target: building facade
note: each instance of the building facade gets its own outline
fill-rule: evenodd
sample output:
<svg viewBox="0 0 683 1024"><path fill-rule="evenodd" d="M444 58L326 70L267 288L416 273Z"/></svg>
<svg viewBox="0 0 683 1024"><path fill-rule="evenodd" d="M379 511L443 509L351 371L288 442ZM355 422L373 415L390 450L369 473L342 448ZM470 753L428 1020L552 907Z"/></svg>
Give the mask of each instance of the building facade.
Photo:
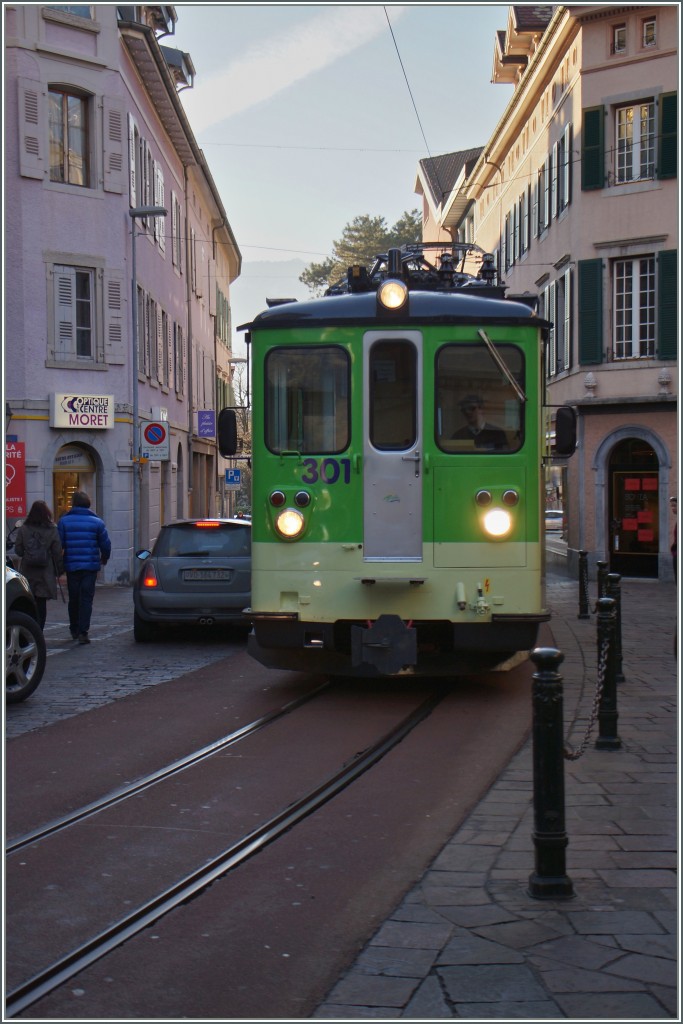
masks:
<svg viewBox="0 0 683 1024"><path fill-rule="evenodd" d="M624 5L510 6L507 27L496 35L492 81L514 84L512 99L459 190L459 217L438 222L444 237L472 240L495 255L509 294L538 294L539 314L551 322L547 346L546 379L549 407L571 404L578 413L578 449L572 458L547 465L547 506L565 510L569 565L577 572L579 551L587 550L590 562L607 561L612 572L635 577L673 579L671 540L674 522L668 498L678 490L678 223L678 5Z"/></svg>
<svg viewBox="0 0 683 1024"><path fill-rule="evenodd" d="M240 272L241 256L215 183L183 110L179 92L192 84L194 69L189 55L167 44L176 27L176 9L167 6L60 5L5 5L5 386L7 437L25 463L25 507L6 498L7 519L22 517L35 499L45 500L58 518L69 506L74 489L87 490L94 509L105 519L113 542L112 557L102 575L109 581L128 582L134 572L134 545L148 546L164 522L182 516L223 514L226 497L220 482L225 466L216 449L215 421L219 402L232 405L229 288Z"/></svg>

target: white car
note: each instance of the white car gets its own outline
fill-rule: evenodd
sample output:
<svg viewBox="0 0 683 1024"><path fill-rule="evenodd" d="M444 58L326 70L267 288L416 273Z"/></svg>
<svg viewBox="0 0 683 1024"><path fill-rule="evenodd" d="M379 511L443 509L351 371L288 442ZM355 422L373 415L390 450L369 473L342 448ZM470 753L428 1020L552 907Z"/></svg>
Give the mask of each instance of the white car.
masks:
<svg viewBox="0 0 683 1024"><path fill-rule="evenodd" d="M564 513L560 510L545 510L545 531L563 531Z"/></svg>

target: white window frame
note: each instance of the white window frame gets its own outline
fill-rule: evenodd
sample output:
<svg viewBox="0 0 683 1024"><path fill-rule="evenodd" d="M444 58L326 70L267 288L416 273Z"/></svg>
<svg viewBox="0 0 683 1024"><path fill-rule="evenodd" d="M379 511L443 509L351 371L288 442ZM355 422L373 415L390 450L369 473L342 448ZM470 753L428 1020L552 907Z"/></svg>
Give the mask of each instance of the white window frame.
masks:
<svg viewBox="0 0 683 1024"><path fill-rule="evenodd" d="M626 52L627 44L626 23L621 23L612 26L612 43L611 52L614 54L621 54Z"/></svg>
<svg viewBox="0 0 683 1024"><path fill-rule="evenodd" d="M656 261L653 253L615 260L613 266L613 357L615 361L634 359L654 358L656 354Z"/></svg>
<svg viewBox="0 0 683 1024"><path fill-rule="evenodd" d="M649 98L633 103L617 107L614 116L615 144L615 180L617 184L625 184L635 181L653 179L655 174L656 144L656 113L654 99ZM643 132L643 114L647 107L646 128ZM630 122L627 116L631 112Z"/></svg>
<svg viewBox="0 0 683 1024"><path fill-rule="evenodd" d="M652 16L643 19L641 23L641 44L642 48L649 48L656 47L657 43L657 21L656 16ZM648 29L651 25L652 29L652 38L648 41L647 37L648 33Z"/></svg>

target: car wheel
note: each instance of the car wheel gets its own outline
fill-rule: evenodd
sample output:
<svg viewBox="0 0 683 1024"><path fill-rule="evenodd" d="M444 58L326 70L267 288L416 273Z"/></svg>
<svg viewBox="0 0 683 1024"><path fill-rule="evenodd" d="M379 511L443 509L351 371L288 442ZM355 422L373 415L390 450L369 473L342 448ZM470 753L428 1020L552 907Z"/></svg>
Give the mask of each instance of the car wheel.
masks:
<svg viewBox="0 0 683 1024"><path fill-rule="evenodd" d="M46 662L46 646L41 628L31 616L23 612L9 610L6 617L6 649L5 662L6 684L6 702L11 703L18 703L30 696L41 682Z"/></svg>
<svg viewBox="0 0 683 1024"><path fill-rule="evenodd" d="M156 635L156 627L152 624L142 619L137 612L134 612L134 638L137 643L145 643L154 639Z"/></svg>

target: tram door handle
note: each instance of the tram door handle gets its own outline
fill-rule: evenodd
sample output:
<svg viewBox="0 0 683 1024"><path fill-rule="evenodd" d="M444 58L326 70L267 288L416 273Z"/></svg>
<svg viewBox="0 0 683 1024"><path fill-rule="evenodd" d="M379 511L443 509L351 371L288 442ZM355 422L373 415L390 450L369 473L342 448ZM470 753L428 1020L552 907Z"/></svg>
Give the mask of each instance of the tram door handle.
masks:
<svg viewBox="0 0 683 1024"><path fill-rule="evenodd" d="M421 455L419 450L415 450L412 454L402 457L402 461L409 461L415 463L415 476L419 477L420 473L420 469Z"/></svg>

